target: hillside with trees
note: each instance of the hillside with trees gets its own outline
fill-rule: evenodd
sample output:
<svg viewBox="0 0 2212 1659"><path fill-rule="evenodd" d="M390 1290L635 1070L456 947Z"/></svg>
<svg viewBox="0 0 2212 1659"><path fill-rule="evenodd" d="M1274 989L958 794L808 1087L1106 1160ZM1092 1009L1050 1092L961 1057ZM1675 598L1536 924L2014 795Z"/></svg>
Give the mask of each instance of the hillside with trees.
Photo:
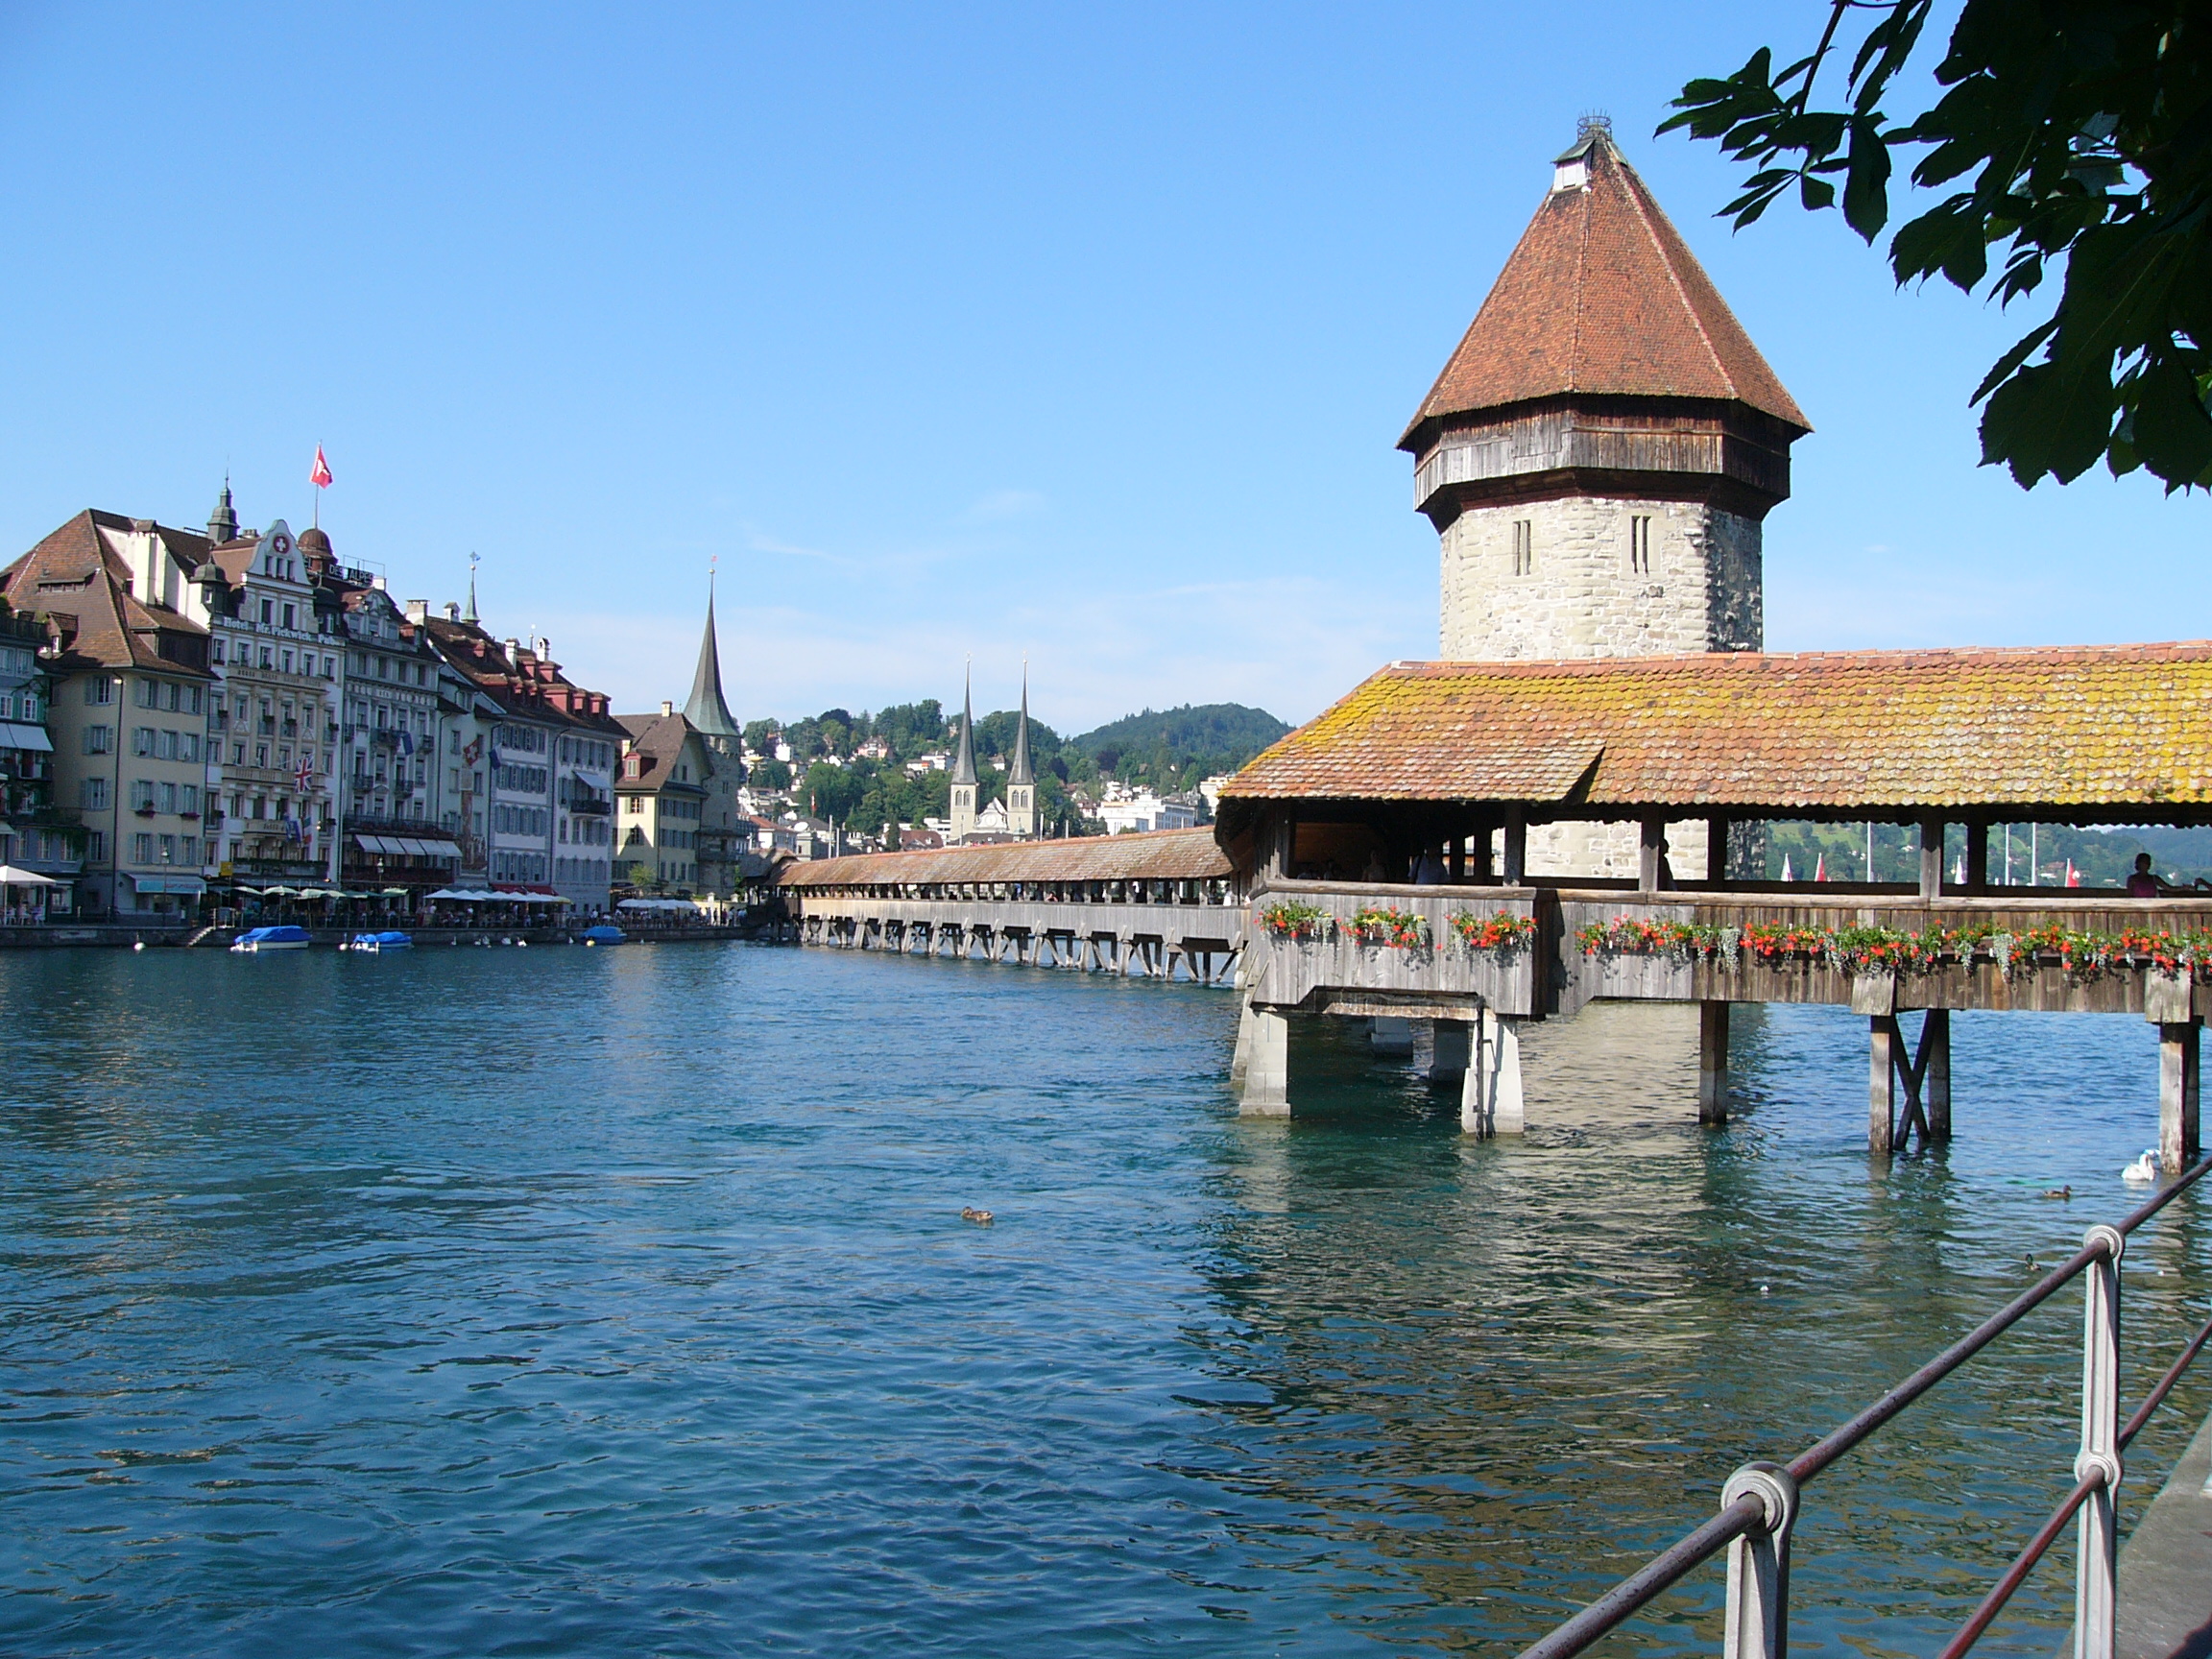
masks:
<svg viewBox="0 0 2212 1659"><path fill-rule="evenodd" d="M943 769L909 770L909 764L957 748L959 719L931 699L856 713L839 707L795 720L757 719L744 725L748 748L771 757L779 739L789 747L791 761L764 758L752 769L756 788L789 792L797 808L864 834L880 833L886 825L948 816L950 777ZM1292 728L1265 711L1231 703L1142 711L1069 739L1032 714L1029 729L1041 816L1057 832L1080 832L1085 822L1073 793L1095 797L1108 780L1170 795L1193 789L1204 778L1234 772ZM1018 710L996 710L977 717L974 749L980 781L979 805L1001 797L1019 723Z"/></svg>

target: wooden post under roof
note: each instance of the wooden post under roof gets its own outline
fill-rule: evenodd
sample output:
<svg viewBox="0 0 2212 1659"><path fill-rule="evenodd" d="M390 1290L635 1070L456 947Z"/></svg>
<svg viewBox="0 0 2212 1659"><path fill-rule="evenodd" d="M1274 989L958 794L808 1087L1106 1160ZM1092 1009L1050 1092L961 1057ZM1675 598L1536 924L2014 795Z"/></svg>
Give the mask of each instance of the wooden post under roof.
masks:
<svg viewBox="0 0 2212 1659"><path fill-rule="evenodd" d="M1974 820L1966 825L1966 886L1969 893L1983 893L1988 887L1988 853L1990 827L1985 820Z"/></svg>
<svg viewBox="0 0 2212 1659"><path fill-rule="evenodd" d="M1870 1018L1869 1120L1868 1135L1869 1152L1886 1157L1891 1152L1894 1130L1895 1068L1893 1050L1896 1029L1893 1017L1877 1015Z"/></svg>
<svg viewBox="0 0 2212 1659"><path fill-rule="evenodd" d="M1524 885L1527 873L1527 826L1524 808L1518 803L1507 806L1503 834L1503 883L1508 886Z"/></svg>
<svg viewBox="0 0 2212 1659"><path fill-rule="evenodd" d="M1639 888L1647 892L1659 890L1662 884L1666 824L1663 818L1648 816L1641 821L1639 859Z"/></svg>
<svg viewBox="0 0 2212 1659"><path fill-rule="evenodd" d="M1709 884L1717 886L1724 885L1728 875L1728 843L1730 821L1725 815L1714 814L1706 819L1706 878Z"/></svg>
<svg viewBox="0 0 2212 1659"><path fill-rule="evenodd" d="M1697 1098L1699 1122L1711 1125L1725 1124L1727 1116L1728 1062L1730 1003L1723 1000L1706 1000L1699 1003L1700 1050Z"/></svg>

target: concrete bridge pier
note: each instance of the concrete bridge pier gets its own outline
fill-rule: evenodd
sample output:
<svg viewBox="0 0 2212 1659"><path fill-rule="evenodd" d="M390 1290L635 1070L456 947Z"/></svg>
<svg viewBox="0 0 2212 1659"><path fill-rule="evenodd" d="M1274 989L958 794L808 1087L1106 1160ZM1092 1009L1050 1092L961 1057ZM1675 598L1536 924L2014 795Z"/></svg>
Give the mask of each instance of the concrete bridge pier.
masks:
<svg viewBox="0 0 2212 1659"><path fill-rule="evenodd" d="M1256 1008L1247 1000L1240 1022L1238 1046L1242 1061L1239 1111L1248 1116L1287 1117L1292 1113L1288 1094L1288 1019L1274 1009Z"/></svg>
<svg viewBox="0 0 2212 1659"><path fill-rule="evenodd" d="M1473 1028L1471 1062L1461 1084L1461 1131L1483 1138L1525 1133L1526 1117L1519 1051L1518 1020L1501 1017L1485 1007Z"/></svg>
<svg viewBox="0 0 2212 1659"><path fill-rule="evenodd" d="M1409 1057L1414 1049L1414 1035L1411 1021L1406 1018L1378 1016L1371 1021L1369 1035L1370 1045L1375 1054L1392 1057Z"/></svg>
<svg viewBox="0 0 2212 1659"><path fill-rule="evenodd" d="M1438 1019L1432 1022L1432 1053L1427 1080L1434 1086L1462 1086L1472 1063L1473 1024L1465 1021Z"/></svg>

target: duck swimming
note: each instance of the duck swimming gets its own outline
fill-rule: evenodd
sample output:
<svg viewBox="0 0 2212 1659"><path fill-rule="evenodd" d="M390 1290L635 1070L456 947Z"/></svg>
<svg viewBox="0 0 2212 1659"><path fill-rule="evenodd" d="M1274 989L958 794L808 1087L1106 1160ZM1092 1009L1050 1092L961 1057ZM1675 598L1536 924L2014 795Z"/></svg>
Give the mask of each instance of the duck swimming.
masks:
<svg viewBox="0 0 2212 1659"><path fill-rule="evenodd" d="M963 1220L979 1225L990 1225L995 1218L990 1211L970 1207L964 1207L960 1214Z"/></svg>

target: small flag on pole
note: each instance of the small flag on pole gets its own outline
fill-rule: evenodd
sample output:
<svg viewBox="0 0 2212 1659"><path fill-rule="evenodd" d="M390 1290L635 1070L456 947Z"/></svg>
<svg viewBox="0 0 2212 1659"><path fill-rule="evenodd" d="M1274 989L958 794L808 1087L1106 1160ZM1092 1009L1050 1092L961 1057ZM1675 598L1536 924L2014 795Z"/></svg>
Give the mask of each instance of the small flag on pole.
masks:
<svg viewBox="0 0 2212 1659"><path fill-rule="evenodd" d="M2067 861L2064 885L2070 888L2079 887L2080 883L2080 875L2069 857Z"/></svg>
<svg viewBox="0 0 2212 1659"><path fill-rule="evenodd" d="M1825 870L1824 853L1816 856L1816 867L1814 878L1815 882L1824 882L1828 880Z"/></svg>
<svg viewBox="0 0 2212 1659"><path fill-rule="evenodd" d="M319 489L328 487L333 481L333 476L329 469L322 446L318 445L316 448L313 466L311 472L311 482Z"/></svg>
<svg viewBox="0 0 2212 1659"><path fill-rule="evenodd" d="M1791 871L1790 854L1786 854L1783 863L1781 880L1786 883L1794 880Z"/></svg>

